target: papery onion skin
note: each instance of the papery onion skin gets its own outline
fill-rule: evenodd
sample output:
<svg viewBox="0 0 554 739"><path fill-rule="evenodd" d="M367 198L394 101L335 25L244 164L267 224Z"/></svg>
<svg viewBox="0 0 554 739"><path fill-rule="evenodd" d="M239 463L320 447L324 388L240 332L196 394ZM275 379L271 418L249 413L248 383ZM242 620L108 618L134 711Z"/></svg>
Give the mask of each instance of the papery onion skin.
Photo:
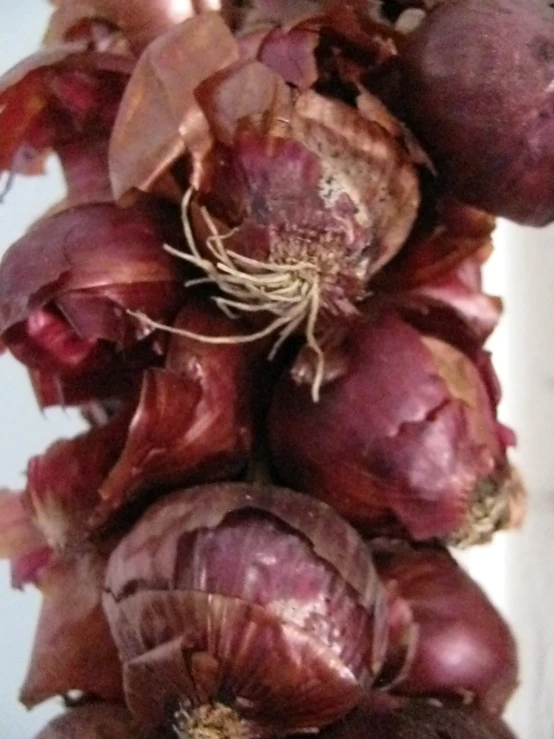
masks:
<svg viewBox="0 0 554 739"><path fill-rule="evenodd" d="M86 551L82 550L74 557L62 559L53 551L35 524L22 496L5 491L0 494L0 557L10 559L13 587L21 587L31 583L41 590L43 598L26 676L20 693L20 699L28 709L55 695L62 695L74 690L111 700L121 699L122 695L121 665L100 603L108 553L114 545L109 541Z"/></svg>
<svg viewBox="0 0 554 739"><path fill-rule="evenodd" d="M226 0L186 0L178 3L173 0L157 0L145 2L141 0L60 0L52 16L46 33L45 42L50 45L77 38L94 38L94 23L107 25L104 36L104 43L108 38L112 44L115 36L121 49L122 43L117 37L121 36L136 55L140 54L148 44L174 26L199 13L211 10L216 11L227 4Z"/></svg>
<svg viewBox="0 0 554 739"><path fill-rule="evenodd" d="M101 592L106 564L106 552L99 549L82 553L79 557L68 560L52 558L48 565L38 574L37 583L44 596L27 673L20 692L20 700L28 709L55 695L62 695L74 690L90 693L106 700L119 700L122 695L121 668L117 654L101 605Z"/></svg>
<svg viewBox="0 0 554 739"><path fill-rule="evenodd" d="M74 207L41 220L6 252L0 264L0 332L7 347L32 370L44 374L44 379L37 378L37 385L44 390L44 405L53 402L85 402L97 394L109 397L124 390L130 371L157 363L164 346L162 338L148 330L127 311L143 310L167 322L175 315L182 301L182 266L163 250L165 242L179 243L179 232L172 229L172 212L149 204L126 210L118 209L112 202ZM70 382L70 392L64 393L64 378Z"/></svg>
<svg viewBox="0 0 554 739"><path fill-rule="evenodd" d="M472 507L490 481L493 505L503 500L492 521L480 521L476 531L485 541L498 525L508 525L510 497L502 491L509 474L503 437L495 416L497 399L489 394L488 376L481 375L478 365L446 341L420 333L388 309L381 312L375 302L372 315L353 328L337 351L342 358L341 375L322 387L320 402L312 402L309 387L284 375L274 397L269 420L270 447L276 475L287 484L325 499L349 520L368 531L399 530L417 539L451 536L465 527Z"/></svg>
<svg viewBox="0 0 554 739"><path fill-rule="evenodd" d="M220 345L175 336L171 339L164 367L146 370L138 379L140 387L115 414L75 438L57 441L41 454L32 458L28 464L25 498L37 524L52 546L61 550L79 548L85 540L103 535L106 527L130 524L139 511L129 514L129 504L144 503L179 484L196 484L235 477L247 464L252 449L254 417L263 385L268 380L256 347L242 344ZM174 325L203 333L236 333L239 327L208 301L188 299ZM255 373L260 386L252 381Z"/></svg>
<svg viewBox="0 0 554 739"><path fill-rule="evenodd" d="M123 90L133 65L117 55L90 52L85 43L76 42L61 45L52 49L40 51L19 63L0 78L0 123L4 132L0 148L0 169L12 174L35 174L43 172L44 159L51 150L70 141L106 139L109 135Z"/></svg>
<svg viewBox="0 0 554 739"><path fill-rule="evenodd" d="M191 157L194 169L208 153L212 143L206 118L195 98L195 88L214 73L238 60L238 49L230 31L222 19L214 12L192 18L170 30L154 41L140 58L124 94L112 132L109 155L111 180L115 198L119 200L136 189L149 190L156 181L177 159L185 154ZM181 72L186 68L187 74Z"/></svg>
<svg viewBox="0 0 554 739"><path fill-rule="evenodd" d="M52 551L41 532L35 523L25 503L23 494L7 490L0 490L0 559L10 559L11 571L11 585L15 588L21 588L28 583L36 584L43 569L50 563L52 556Z"/></svg>
<svg viewBox="0 0 554 739"><path fill-rule="evenodd" d="M344 719L321 732L322 739L517 739L504 721L470 707L439 705L423 701L406 701L386 696L375 696Z"/></svg>
<svg viewBox="0 0 554 739"><path fill-rule="evenodd" d="M406 109L406 120L427 148L447 187L463 200L496 214L526 224L542 226L554 219L554 157L551 146L554 124L552 113L554 66L554 11L540 0L492 0L484 4L478 0L450 0L439 4L409 38L401 54L404 78L402 102Z"/></svg>
<svg viewBox="0 0 554 739"><path fill-rule="evenodd" d="M320 726L346 713L359 700L363 685L369 686L382 657L387 635L382 628L385 617L385 596L365 547L354 531L326 506L298 493L268 486L223 483L178 492L152 506L114 552L108 568L104 606L124 664L126 701L140 722L154 726L172 722L174 709L193 712L207 702L220 701L242 717L240 729L274 736L295 730Z"/></svg>
<svg viewBox="0 0 554 739"><path fill-rule="evenodd" d="M305 91L283 113L288 122L279 124L279 131L269 133L255 123L240 125L228 150L218 153L206 200L207 210L225 225L225 245L228 250L260 262L260 268L291 265L290 284L295 280L294 265L306 263L317 271L317 301L322 311L349 318L356 311L354 304L365 296L369 279L399 251L414 223L420 199L417 173L408 153L377 120L368 120L340 101L328 99L312 91ZM226 184L229 180L235 184L231 190ZM277 113L271 113L276 127Z"/></svg>
<svg viewBox="0 0 554 739"><path fill-rule="evenodd" d="M53 720L33 738L36 739L147 739L140 729L134 725L131 716L123 705L117 703L101 702L94 702L78 706L67 711ZM153 737L148 737L148 739L156 739Z"/></svg>
<svg viewBox="0 0 554 739"><path fill-rule="evenodd" d="M488 713L500 715L518 684L518 661L515 641L508 626L481 589L464 571L446 550L436 547L413 548L406 543L387 543L377 541L371 546L379 576L408 606L417 629L416 649L405 668L405 673L392 688L396 693L416 695L429 698L458 698L460 702L471 703ZM394 650L395 646L392 639L389 649Z"/></svg>

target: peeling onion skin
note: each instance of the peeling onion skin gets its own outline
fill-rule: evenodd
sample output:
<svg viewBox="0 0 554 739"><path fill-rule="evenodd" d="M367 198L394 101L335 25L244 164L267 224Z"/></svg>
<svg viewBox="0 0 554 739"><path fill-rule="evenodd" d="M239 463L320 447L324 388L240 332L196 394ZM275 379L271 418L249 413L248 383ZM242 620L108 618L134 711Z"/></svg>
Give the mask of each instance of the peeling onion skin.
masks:
<svg viewBox="0 0 554 739"><path fill-rule="evenodd" d="M216 11L231 5L230 0L186 0L178 3L173 0L102 0L60 0L51 18L45 37L45 43L50 46L66 41L85 38L93 41L98 38L98 27L104 27L104 33L100 37L102 44L118 45L114 48L126 49L126 45L135 55L139 55L150 42L174 26L201 12Z"/></svg>
<svg viewBox="0 0 554 739"><path fill-rule="evenodd" d="M281 736L301 729L316 728L347 713L370 685L383 659L386 644L385 619L385 593L376 576L368 550L356 533L327 506L292 491L272 487L224 483L178 491L151 507L113 553L108 567L104 605L122 659L127 703L141 725L156 727L173 723L176 709L194 712L210 701L225 703L242 719L235 727L248 735Z"/></svg>
<svg viewBox="0 0 554 739"><path fill-rule="evenodd" d="M490 212L524 224L543 226L554 219L554 156L551 144L554 133L553 101L554 97L554 11L540 0L529 0L524 3L514 0L447 0L436 7L409 38L401 53L403 72L402 102L408 124L426 147L445 183L459 198Z"/></svg>
<svg viewBox="0 0 554 739"><path fill-rule="evenodd" d="M517 739L503 721L484 712L466 707L433 704L422 701L406 701L384 696L376 696L365 704L354 710L349 716L321 732L321 739Z"/></svg>
<svg viewBox="0 0 554 739"><path fill-rule="evenodd" d="M77 42L63 44L51 49L40 51L22 60L0 78L0 125L4 133L0 145L0 170L10 173L5 188L9 189L13 174L43 174L44 160L51 150L79 140L82 147L87 142L108 139L122 94L133 66L125 59L111 53L96 53L88 50L85 43Z"/></svg>
<svg viewBox="0 0 554 739"><path fill-rule="evenodd" d="M26 674L18 698L28 709L52 697L75 691L107 700L121 700L123 696L121 665L101 604L102 590L108 553L113 549L113 541L78 551L77 556L61 558L52 549L36 526L21 494L0 491L0 558L10 559L12 587L17 588L32 584L41 591L42 601Z"/></svg>
<svg viewBox="0 0 554 739"><path fill-rule="evenodd" d="M511 488L502 488L509 478L503 431L496 421L496 397L490 396L489 375L481 374L478 364L441 338L422 334L389 309L381 312L375 303L372 314L355 326L335 351L335 363L341 368L337 376L322 387L320 402L313 403L307 383L284 373L275 393L269 417L268 428L273 467L279 481L322 498L355 525L370 533L394 531L418 540L451 536L471 526L471 507L481 505L481 494L494 509L493 519L478 517L473 539L486 541L497 526L510 525Z"/></svg>
<svg viewBox="0 0 554 739"><path fill-rule="evenodd" d="M33 739L157 739L153 736L148 738L134 725L131 716L124 706L116 703L100 702L95 702L72 708L53 720L41 731Z"/></svg>
<svg viewBox="0 0 554 739"><path fill-rule="evenodd" d="M19 696L21 702L29 709L50 698L76 690L108 700L122 700L122 679L120 662L101 604L102 588L107 558L106 548L97 547L70 559L63 559L52 556L50 562L37 573L37 585L44 594L28 668ZM69 597L72 607L67 607Z"/></svg>
<svg viewBox="0 0 554 739"><path fill-rule="evenodd" d="M40 220L20 239L8 249L0 263L0 333L7 348L33 372L41 405L78 403L98 397L111 397L134 385L133 372L160 362L165 346L164 338L148 330L126 311L144 310L166 322L174 317L182 301L182 265L161 248L166 242L181 243L172 211L151 203L124 210L111 203L94 203L71 208Z"/></svg>
<svg viewBox="0 0 554 739"><path fill-rule="evenodd" d="M396 693L432 698L446 698L472 704L490 714L500 715L518 684L518 660L515 640L508 626L481 589L456 562L446 549L435 547L415 548L406 543L394 542L381 542L377 540L371 547L378 572L383 581L403 602L409 612L408 620L417 626L417 640L415 650L404 667L404 675L397 680L392 689ZM392 634L389 647L391 655L396 650Z"/></svg>
<svg viewBox="0 0 554 739"><path fill-rule="evenodd" d="M104 422L71 439L61 439L28 462L25 500L37 524L52 546L58 550L76 550L87 540L103 535L106 528L123 525L128 528L133 518L128 505L147 501L178 485L189 485L234 478L246 467L252 447L254 417L266 375L257 350L250 345L238 344L225 345L200 342L180 336L172 336L164 366L148 369L141 375L135 396ZM204 333L236 333L238 326L209 302L189 299L178 315L175 325ZM254 374L260 384L252 382Z"/></svg>

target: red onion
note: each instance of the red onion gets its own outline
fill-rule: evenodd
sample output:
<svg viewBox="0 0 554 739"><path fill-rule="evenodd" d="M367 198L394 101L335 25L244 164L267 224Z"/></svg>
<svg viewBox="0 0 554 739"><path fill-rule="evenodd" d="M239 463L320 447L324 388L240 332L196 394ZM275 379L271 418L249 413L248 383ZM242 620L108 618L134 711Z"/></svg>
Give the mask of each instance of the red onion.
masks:
<svg viewBox="0 0 554 739"><path fill-rule="evenodd" d="M126 700L135 717L146 726L177 726L177 734L185 737L194 725L199 732L203 726L248 736L280 736L289 731L314 729L342 716L355 705L381 665L386 641L385 593L377 579L367 548L357 534L325 504L285 489L238 484L220 484L179 491L151 507L111 556L106 581L105 609L123 662Z"/></svg>
<svg viewBox="0 0 554 739"><path fill-rule="evenodd" d="M372 549L378 572L383 581L402 602L397 606L403 610L401 621L395 626L402 640L395 646L394 632L391 632L390 654L402 653L405 627L414 623L417 630L415 650L408 664L403 667L404 675L393 688L396 692L432 697L457 697L467 703L472 703L490 713L500 715L517 685L517 657L515 641L508 627L480 588L459 566L446 550L430 547L415 549L406 544L392 543L387 546L377 541Z"/></svg>
<svg viewBox="0 0 554 739"><path fill-rule="evenodd" d="M381 311L375 303L374 315L355 326L336 350L335 364L341 368L334 379L322 387L320 403L312 402L309 384L298 384L285 374L275 394L269 421L270 448L276 473L286 484L321 497L335 507L346 518L367 530L403 530L416 539L444 537L467 542L486 540L496 528L510 524L519 490L506 459L506 442L513 442L496 420L496 394L491 367L485 366L483 350L475 349L473 360L443 339L421 333L390 311Z"/></svg>
<svg viewBox="0 0 554 739"><path fill-rule="evenodd" d="M51 545L59 549L74 548L108 524L121 521L123 511L126 526L130 523L128 504L139 499L145 500L179 484L192 484L230 478L242 470L248 461L252 445L253 419L258 393L252 377L255 371L260 382L265 375L254 351L239 345L226 346L209 344L175 336L171 340L164 368L148 369L142 377L139 397L125 405L105 422L72 439L58 441L42 454L31 459L27 472L26 500L39 526ZM175 324L208 333L237 331L235 324L208 302L189 300L179 315Z"/></svg>
<svg viewBox="0 0 554 739"><path fill-rule="evenodd" d="M106 139L109 135L121 96L132 66L128 61L115 55L90 52L84 43L72 43L37 53L23 60L0 78L0 124L4 132L0 148L0 169L9 172L8 188L14 173L35 174L43 171L43 162L51 147L56 150L78 139L82 148L88 143ZM101 193L106 190L102 181Z"/></svg>
<svg viewBox="0 0 554 739"><path fill-rule="evenodd" d="M219 288L218 305L230 314L250 317L254 325L249 340L276 333L273 354L292 333L303 332L312 348L322 357L317 334L330 317L350 320L356 313L355 304L366 296L369 279L400 250L415 221L420 199L417 165L422 163L398 122L367 92L358 97L350 88L362 74L358 57L344 78L317 60L320 53L332 66L338 55L369 58L376 55L373 27L355 32L333 15L308 19L286 32L277 27L241 40L240 49L220 20L208 16L191 19L153 42L138 62L122 100L110 143L110 167L114 191L119 198L134 189L148 190L170 166L186 155L183 219L190 252L181 256L205 272L205 281ZM173 62L186 48L189 75L175 75ZM328 48L327 33L333 36L332 48ZM347 50L353 35L355 52Z"/></svg>
<svg viewBox="0 0 554 739"><path fill-rule="evenodd" d="M101 605L101 596L107 558L113 543L106 542L91 549L79 551L73 558L62 558L55 554L37 529L20 495L4 492L0 496L0 557L11 559L13 587L21 587L31 582L42 591L43 599L30 660L20 697L25 706L31 707L53 696L75 691L111 700L120 698L122 694L121 669L116 650Z"/></svg>
<svg viewBox="0 0 554 739"><path fill-rule="evenodd" d="M10 247L0 263L0 332L7 348L39 376L36 380L41 405L82 402L91 398L114 395L130 385L130 371L153 364L161 352L160 339L127 311L143 310L165 321L174 317L182 298L182 269L162 248L167 239L175 240L170 211L148 207L122 210L108 203L75 207L41 220L21 239Z"/></svg>
<svg viewBox="0 0 554 739"><path fill-rule="evenodd" d="M100 702L92 702L73 708L51 721L34 739L146 739L141 731L134 725L130 716L125 707L116 703Z"/></svg>
<svg viewBox="0 0 554 739"><path fill-rule="evenodd" d="M439 4L411 36L402 52L404 79L402 102L406 107L407 120L426 147L446 184L459 197L490 212L532 225L543 225L554 219L554 159L551 142L554 123L552 114L554 65L554 11L540 0L529 0L524 3L514 0L450 0Z"/></svg>
<svg viewBox="0 0 554 739"><path fill-rule="evenodd" d="M358 708L347 717L321 732L321 739L517 739L506 724L497 718L473 708L443 705L421 701L403 701L385 696L381 697L377 696Z"/></svg>
<svg viewBox="0 0 554 739"><path fill-rule="evenodd" d="M37 583L43 594L43 600L29 665L19 698L28 709L55 695L60 695L76 690L110 700L120 698L122 689L121 682L121 668L101 605L101 593L107 555L100 550L85 552L70 560L63 560L53 557L37 574Z"/></svg>
<svg viewBox="0 0 554 739"><path fill-rule="evenodd" d="M50 21L46 36L47 43L54 44L78 38L84 38L94 41L102 50L106 47L128 52L128 44L135 54L139 53L154 39L174 26L199 13L219 9L227 4L226 0L187 0L177 3L173 0L150 0L146 2L138 0L64 0L59 0Z"/></svg>

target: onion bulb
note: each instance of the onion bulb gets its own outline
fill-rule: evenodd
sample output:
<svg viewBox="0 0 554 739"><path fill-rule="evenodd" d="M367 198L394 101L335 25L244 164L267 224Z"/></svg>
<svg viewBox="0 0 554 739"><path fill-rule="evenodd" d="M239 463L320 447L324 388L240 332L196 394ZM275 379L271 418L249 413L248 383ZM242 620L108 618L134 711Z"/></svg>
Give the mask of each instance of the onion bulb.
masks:
<svg viewBox="0 0 554 739"><path fill-rule="evenodd" d="M236 483L204 486L177 492L152 506L114 551L108 566L104 607L122 659L126 702L138 721L148 727L175 726L178 737L201 736L207 728L240 736L280 736L295 731L316 729L346 714L369 688L382 663L386 644L386 598L363 540L326 505L290 490Z"/></svg>
<svg viewBox="0 0 554 739"><path fill-rule="evenodd" d="M104 702L91 702L70 709L60 716L54 719L41 731L33 739L147 739L143 734L133 723L130 715L122 704Z"/></svg>
<svg viewBox="0 0 554 739"><path fill-rule="evenodd" d="M520 490L506 459L506 444L514 442L495 418L498 399L487 354L477 348L471 358L444 339L417 330L391 310L379 310L376 304L373 314L353 327L333 353L338 375L322 387L320 402L313 403L308 382L284 374L274 396L268 424L272 459L276 475L286 484L323 498L351 522L369 532L395 531L420 540L448 536L452 541L468 543L487 540L496 529L512 524Z"/></svg>
<svg viewBox="0 0 554 739"><path fill-rule="evenodd" d="M375 541L372 548L378 572L383 581L398 598L396 627L391 632L389 656L403 656L406 630L410 625L417 635L406 664L399 665L401 673L393 687L394 692L432 698L450 698L473 704L490 713L500 715L517 685L518 665L515 641L507 625L478 585L470 578L445 549L434 547L415 548L405 543ZM395 645L395 632L400 640Z"/></svg>
<svg viewBox="0 0 554 739"><path fill-rule="evenodd" d="M432 11L409 38L401 54L404 78L401 105L405 105L407 121L427 149L446 184L458 197L489 212L531 225L544 225L554 219L554 155L551 143L554 132L554 11L543 0L445 0Z"/></svg>
<svg viewBox="0 0 554 739"><path fill-rule="evenodd" d="M452 706L422 701L407 701L385 696L375 696L346 717L321 733L321 739L516 739L507 725L499 719L488 714L469 707Z"/></svg>

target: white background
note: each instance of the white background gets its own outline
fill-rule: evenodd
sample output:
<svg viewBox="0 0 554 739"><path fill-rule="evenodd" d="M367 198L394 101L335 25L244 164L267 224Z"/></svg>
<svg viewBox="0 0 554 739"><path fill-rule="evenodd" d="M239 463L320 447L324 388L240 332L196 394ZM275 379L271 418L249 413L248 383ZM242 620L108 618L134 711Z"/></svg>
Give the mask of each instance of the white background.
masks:
<svg viewBox="0 0 554 739"><path fill-rule="evenodd" d="M501 419L517 429L519 440L517 458L531 493L530 511L522 533L499 536L493 545L466 553L463 559L511 623L519 639L522 665L522 684L509 709L508 718L521 739L554 739L554 710L550 696L554 690L554 355L554 242L554 230L533 231L501 223L496 233L497 251L487 270L488 288L504 297L508 308L492 345L505 392ZM45 448L54 438L73 435L81 425L74 414L51 410L43 417L37 409L24 372L9 356L0 356L0 487L21 488L27 459ZM0 739L29 739L60 706L55 700L28 713L17 702L18 687L24 677L40 596L31 588L22 593L9 590L8 566L0 562ZM0 72L37 48L50 9L44 0L0 0ZM59 174L53 165L47 178L19 179L0 209L0 253L23 233L25 226L49 206L62 190Z"/></svg>

